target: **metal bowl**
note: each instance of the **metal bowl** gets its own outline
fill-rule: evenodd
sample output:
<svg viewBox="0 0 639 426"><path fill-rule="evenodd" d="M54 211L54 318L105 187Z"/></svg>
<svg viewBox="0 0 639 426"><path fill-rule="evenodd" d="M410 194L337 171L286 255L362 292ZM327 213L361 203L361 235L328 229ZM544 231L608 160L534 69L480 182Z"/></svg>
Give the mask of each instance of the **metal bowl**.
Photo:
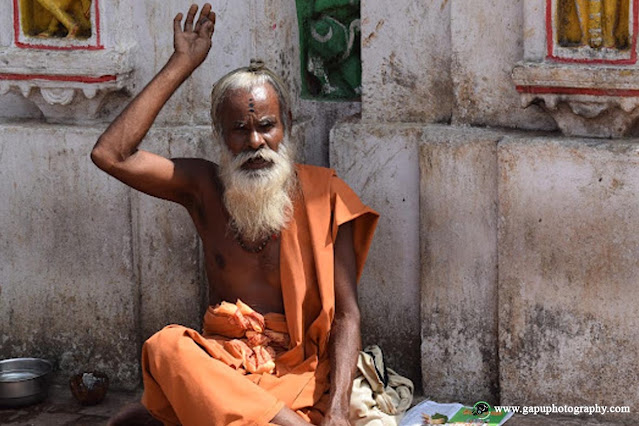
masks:
<svg viewBox="0 0 639 426"><path fill-rule="evenodd" d="M46 398L48 389L48 381L52 368L51 363L46 360L37 358L15 358L15 359L0 360L0 407L16 407L34 404L43 400Z"/></svg>

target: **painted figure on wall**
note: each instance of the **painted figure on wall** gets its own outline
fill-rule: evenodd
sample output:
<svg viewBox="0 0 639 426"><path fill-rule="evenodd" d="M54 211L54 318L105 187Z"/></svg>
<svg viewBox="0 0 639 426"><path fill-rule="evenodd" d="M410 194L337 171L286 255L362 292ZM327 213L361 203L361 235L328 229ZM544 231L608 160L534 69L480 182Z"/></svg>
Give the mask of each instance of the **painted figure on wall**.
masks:
<svg viewBox="0 0 639 426"><path fill-rule="evenodd" d="M91 36L91 24L90 20L91 0L21 0L21 19L24 33L28 35L44 38L87 38Z"/></svg>
<svg viewBox="0 0 639 426"><path fill-rule="evenodd" d="M361 94L360 24L359 0L297 0L298 19L300 24L300 36L303 88L303 95L312 97L330 99L358 99Z"/></svg>
<svg viewBox="0 0 639 426"><path fill-rule="evenodd" d="M564 47L574 47L607 48L623 50L630 46L629 21L630 0L558 0L557 15L559 44Z"/></svg>

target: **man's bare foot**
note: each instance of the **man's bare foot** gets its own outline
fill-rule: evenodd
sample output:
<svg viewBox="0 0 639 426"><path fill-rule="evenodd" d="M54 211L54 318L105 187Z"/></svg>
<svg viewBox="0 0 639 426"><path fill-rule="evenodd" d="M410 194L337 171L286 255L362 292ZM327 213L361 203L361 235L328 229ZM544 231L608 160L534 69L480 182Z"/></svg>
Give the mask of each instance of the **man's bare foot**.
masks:
<svg viewBox="0 0 639 426"><path fill-rule="evenodd" d="M108 421L107 426L163 426L162 422L154 418L140 402L127 405L121 409L122 410Z"/></svg>

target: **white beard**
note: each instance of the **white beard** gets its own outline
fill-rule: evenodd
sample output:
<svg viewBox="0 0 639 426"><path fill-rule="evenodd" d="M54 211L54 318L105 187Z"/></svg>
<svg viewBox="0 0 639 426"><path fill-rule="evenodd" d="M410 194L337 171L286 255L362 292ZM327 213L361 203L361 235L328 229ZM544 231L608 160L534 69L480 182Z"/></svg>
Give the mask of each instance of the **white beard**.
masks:
<svg viewBox="0 0 639 426"><path fill-rule="evenodd" d="M288 139L286 136L279 145L277 152L267 147L251 152L244 152L234 156L224 144L222 149L220 165L220 176L224 187L223 202L230 216L232 230L238 233L241 238L248 242L254 242L263 240L274 234L279 233L287 224L293 212L292 196L296 183L293 161L288 151ZM262 158L273 163L271 167L254 170L247 170L240 168L248 159Z"/></svg>

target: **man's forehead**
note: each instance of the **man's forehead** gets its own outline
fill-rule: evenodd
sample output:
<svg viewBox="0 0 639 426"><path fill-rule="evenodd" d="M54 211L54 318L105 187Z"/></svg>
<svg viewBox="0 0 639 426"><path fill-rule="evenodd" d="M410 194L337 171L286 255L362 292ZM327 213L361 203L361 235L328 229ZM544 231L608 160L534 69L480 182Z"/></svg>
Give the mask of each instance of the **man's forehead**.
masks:
<svg viewBox="0 0 639 426"><path fill-rule="evenodd" d="M253 88L250 93L253 100L258 101L264 101L268 99L269 95L268 90L266 89L271 89L271 92L275 92L274 91L270 85L266 86L267 85L261 85Z"/></svg>
<svg viewBox="0 0 639 426"><path fill-rule="evenodd" d="M279 104L279 99L275 90L269 83L264 83L245 88L238 88L230 89L225 97L226 100L236 101L237 100L243 101L249 99L260 102L275 100Z"/></svg>
<svg viewBox="0 0 639 426"><path fill-rule="evenodd" d="M267 109L274 113L280 111L280 106L279 99L275 90L272 86L267 84L257 85L247 89L231 89L228 93L222 105L222 113L231 110L255 112L256 109L261 110Z"/></svg>

